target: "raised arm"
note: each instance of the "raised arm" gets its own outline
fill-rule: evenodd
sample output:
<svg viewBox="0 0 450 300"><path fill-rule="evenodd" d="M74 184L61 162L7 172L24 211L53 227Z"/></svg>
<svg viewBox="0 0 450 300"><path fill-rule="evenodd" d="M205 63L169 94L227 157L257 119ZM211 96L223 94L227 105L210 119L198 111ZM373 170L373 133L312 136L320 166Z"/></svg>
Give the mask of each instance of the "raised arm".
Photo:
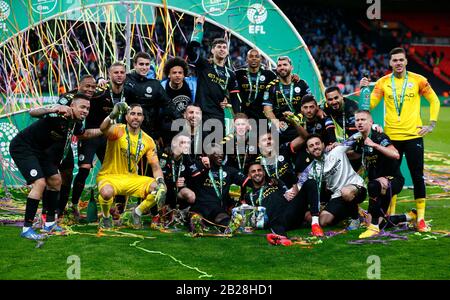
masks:
<svg viewBox="0 0 450 300"><path fill-rule="evenodd" d="M69 106L63 105L54 105L52 106L44 107L33 109L30 110L29 113L31 117L39 117L37 118L50 114L56 114L68 118L72 117L72 110Z"/></svg>
<svg viewBox="0 0 450 300"><path fill-rule="evenodd" d="M188 43L186 51L190 62L195 64L199 61L200 57L199 48L200 48L202 43L204 30L203 29L205 18L206 17L203 16L195 18L194 23L194 29L189 43Z"/></svg>
<svg viewBox="0 0 450 300"><path fill-rule="evenodd" d="M128 106L127 103L123 102L119 102L114 105L114 107L109 116L106 117L103 121L100 126L100 131L107 137L111 134L112 134L114 128L113 123L119 116L120 115L128 110Z"/></svg>

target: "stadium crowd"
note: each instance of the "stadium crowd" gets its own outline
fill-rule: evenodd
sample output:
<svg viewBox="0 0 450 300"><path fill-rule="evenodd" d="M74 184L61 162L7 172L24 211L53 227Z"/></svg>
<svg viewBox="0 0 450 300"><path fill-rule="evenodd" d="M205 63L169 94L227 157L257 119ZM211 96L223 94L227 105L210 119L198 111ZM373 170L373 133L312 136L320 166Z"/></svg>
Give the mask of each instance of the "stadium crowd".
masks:
<svg viewBox="0 0 450 300"><path fill-rule="evenodd" d="M376 78L386 74L389 69L387 68L389 59L386 54L377 53L376 47L365 42L363 38L352 30L339 9L331 11L324 11L318 8L307 6L303 7L298 6L290 8L286 13L288 17L293 16L302 16L302 19L290 18L308 46L319 68L325 86L338 85L344 94L348 94L358 91L360 78L367 73ZM89 45L89 40L83 27L74 28L75 35L86 50L81 56L90 74L97 78L102 73L98 68L97 58ZM251 48L237 38L230 38L230 57L233 71L245 65L247 52ZM189 32L189 26L184 23L180 24L174 35L174 42L178 56L184 57L186 53L186 46L185 33ZM47 58L36 54L36 59L39 63L39 76L40 84L44 93L49 91L49 85L47 76L49 67L45 62ZM208 30L205 36L201 51L206 55L209 53L209 46L213 38L224 34L219 28L208 24ZM156 41L161 49L165 49L163 26L156 24L156 36L160 39ZM58 51L64 51L61 49L45 55L52 59L54 64L58 64ZM117 45L118 49L125 50L125 41L118 38ZM135 38L132 49L141 49L139 38ZM76 58L79 54L74 52L74 70L79 66ZM76 82L76 75L71 70L70 82ZM55 78L51 78L54 82L50 85L57 91L58 85ZM158 58L153 58L153 63L157 64Z"/></svg>

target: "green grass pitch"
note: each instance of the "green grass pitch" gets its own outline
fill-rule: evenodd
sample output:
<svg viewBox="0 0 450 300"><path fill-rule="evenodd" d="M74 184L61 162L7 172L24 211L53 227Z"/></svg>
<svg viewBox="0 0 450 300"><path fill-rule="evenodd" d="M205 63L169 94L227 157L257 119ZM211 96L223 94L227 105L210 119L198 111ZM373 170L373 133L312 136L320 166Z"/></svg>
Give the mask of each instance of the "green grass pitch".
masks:
<svg viewBox="0 0 450 300"><path fill-rule="evenodd" d="M0 279L67 279L73 263L69 258L74 255L79 258L81 279L148 279L215 280L252 279L261 280L286 279L367 279L369 265L368 258L376 254L380 260L380 279L450 279L450 255L450 238L436 234L407 234L408 240L391 241L385 244L372 244L354 245L347 242L357 239L363 229L334 236L310 247L295 245L290 247L272 246L267 243L265 236L266 231L258 231L253 234L239 234L231 238L212 237L192 238L181 233L163 233L147 228L143 230L121 230L134 236L123 236L119 233L109 236L96 237L96 226L73 227L76 231L84 234L79 235L75 234L64 237L50 237L41 248L36 248L36 243L19 237L20 228L9 226L0 226ZM441 152L440 160L427 159L426 166L435 166L437 170L448 168L450 162L448 158L450 129L450 108L442 108L436 130L424 139L427 153ZM431 221L433 231L450 231L450 195L437 185L427 185L427 192L430 199L427 202L426 219ZM397 212L404 212L415 206L411 190L404 190L399 196L397 203ZM308 237L310 229L306 228L289 232L290 236ZM424 108L423 115L425 123L428 115L428 110ZM340 226L325 230L341 230ZM362 206L367 207L367 202Z"/></svg>

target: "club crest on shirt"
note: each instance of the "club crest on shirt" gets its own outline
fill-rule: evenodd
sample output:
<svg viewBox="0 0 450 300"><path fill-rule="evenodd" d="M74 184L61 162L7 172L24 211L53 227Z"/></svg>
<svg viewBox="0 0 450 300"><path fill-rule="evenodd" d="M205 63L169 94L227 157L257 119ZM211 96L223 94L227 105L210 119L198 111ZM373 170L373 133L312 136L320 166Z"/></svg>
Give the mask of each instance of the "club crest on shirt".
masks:
<svg viewBox="0 0 450 300"><path fill-rule="evenodd" d="M36 169L32 169L31 171L30 169L30 174L32 177L36 177L37 175L37 170Z"/></svg>
<svg viewBox="0 0 450 300"><path fill-rule="evenodd" d="M260 81L263 81L261 82L265 81L266 77L263 75L260 76Z"/></svg>
<svg viewBox="0 0 450 300"><path fill-rule="evenodd" d="M301 89L300 87L295 87L294 91L297 93L300 93Z"/></svg>
<svg viewBox="0 0 450 300"><path fill-rule="evenodd" d="M68 100L67 98L63 97L61 98L60 98L58 102L59 102L59 104L63 105L67 105L69 101Z"/></svg>
<svg viewBox="0 0 450 300"><path fill-rule="evenodd" d="M284 156L280 155L278 158L278 160L279 162L283 162L284 160Z"/></svg>
<svg viewBox="0 0 450 300"><path fill-rule="evenodd" d="M79 161L83 161L85 158L86 157L82 154L80 154L79 157Z"/></svg>

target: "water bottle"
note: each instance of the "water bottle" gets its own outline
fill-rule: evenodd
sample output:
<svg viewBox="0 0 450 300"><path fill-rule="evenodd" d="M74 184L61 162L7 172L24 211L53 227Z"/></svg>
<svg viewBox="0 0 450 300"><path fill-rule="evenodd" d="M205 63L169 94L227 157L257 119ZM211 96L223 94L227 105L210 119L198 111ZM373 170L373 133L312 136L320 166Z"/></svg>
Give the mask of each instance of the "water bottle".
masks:
<svg viewBox="0 0 450 300"><path fill-rule="evenodd" d="M371 91L369 86L364 86L366 87L361 88L360 95L359 108L363 110L370 110L370 99ZM369 74L367 73L366 72L363 76L369 79Z"/></svg>
<svg viewBox="0 0 450 300"><path fill-rule="evenodd" d="M94 191L95 190L91 189L91 194L87 209L87 220L89 223L96 222L98 219L98 215L97 204L94 195Z"/></svg>
<svg viewBox="0 0 450 300"><path fill-rule="evenodd" d="M257 209L257 211L255 213L257 214L256 221L256 228L259 229L264 229L264 225L267 219L266 210L266 208L262 206L258 206Z"/></svg>

